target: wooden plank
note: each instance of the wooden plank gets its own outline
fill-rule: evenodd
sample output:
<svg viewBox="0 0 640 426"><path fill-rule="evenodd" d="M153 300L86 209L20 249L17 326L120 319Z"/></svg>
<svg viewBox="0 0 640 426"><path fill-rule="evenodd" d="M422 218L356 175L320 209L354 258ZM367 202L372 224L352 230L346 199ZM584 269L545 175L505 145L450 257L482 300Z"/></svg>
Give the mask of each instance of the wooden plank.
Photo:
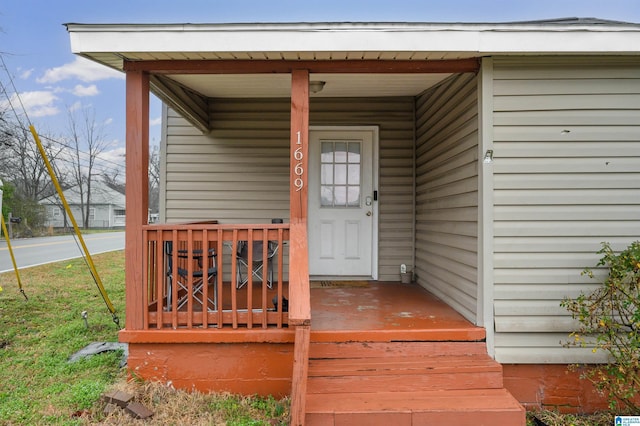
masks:
<svg viewBox="0 0 640 426"><path fill-rule="evenodd" d="M149 252L149 244L143 244L142 249L143 249L142 258L146 260L142 272L142 283L144 287L142 295L142 303L143 307L151 306L149 298L150 288L155 284L153 279L150 279L150 276L153 276L152 267L154 263L151 258L152 256ZM143 329L149 329L149 320L148 309L145 309L143 317ZM143 242L147 242L147 231L143 229ZM158 312L161 312L161 303L158 301Z"/></svg>
<svg viewBox="0 0 640 426"><path fill-rule="evenodd" d="M294 349L294 359L292 379L291 404L291 425L296 426L300 426L305 424L307 388L309 361L310 329L310 325L296 326Z"/></svg>
<svg viewBox="0 0 640 426"><path fill-rule="evenodd" d="M294 342L295 332L286 328L274 329L235 330L229 328L218 330L211 329L207 330L195 329L190 330L184 329L140 330L123 330L119 337L122 342L133 343L168 343L172 344L189 343L276 343L291 344Z"/></svg>
<svg viewBox="0 0 640 426"><path fill-rule="evenodd" d="M263 242L262 265L262 272L261 293L261 302L260 304L263 312L267 312L267 293L269 272L270 264L268 261L269 249L268 251L269 243L266 231L263 235L262 244ZM262 322L262 328L267 328L267 316L264 314Z"/></svg>
<svg viewBox="0 0 640 426"><path fill-rule="evenodd" d="M193 296L194 284L193 269L194 271L193 250L194 250L193 241L192 229L188 229L187 244L187 257L188 255L187 264L187 328L193 328L194 322L194 315L193 311L194 305L194 300ZM174 244L174 251L177 251L177 248Z"/></svg>
<svg viewBox="0 0 640 426"><path fill-rule="evenodd" d="M178 311L177 307L178 295L178 285L172 285L171 291L172 293L172 297L171 322L174 329L177 329L178 325ZM171 254L172 258L172 265L178 265L178 254L177 250L172 250ZM177 245L178 237L178 233L177 229L173 229L171 233L171 242L176 242ZM171 278L173 283L176 283L177 277L177 269L178 268L174 267L172 273L173 274ZM166 323L163 320L162 323Z"/></svg>
<svg viewBox="0 0 640 426"><path fill-rule="evenodd" d="M246 284L248 289L253 289L253 278L254 276L252 272L254 255L253 252L254 245L253 244L254 238L253 231L254 230L250 229L248 235L247 241L248 245L247 261L248 265L246 269L247 276L247 280L248 280ZM253 307L253 291L246 291L247 298L246 307ZM248 313L247 328L249 329L253 328L253 310L249 308Z"/></svg>
<svg viewBox="0 0 640 426"><path fill-rule="evenodd" d="M232 251L232 268L231 274L232 278L231 287L232 313L232 325L233 329L238 329L238 320L237 311L238 307L237 296L237 290L238 282L237 284L238 272L238 262L236 257L234 254L238 252L238 229L234 229L231 243Z"/></svg>
<svg viewBox="0 0 640 426"><path fill-rule="evenodd" d="M309 74L307 70L299 69L292 72L290 156L290 246L289 250L290 258L290 269L289 273L290 289L289 322L292 326L310 324L310 306L307 229L308 211L308 168L309 110Z"/></svg>
<svg viewBox="0 0 640 426"><path fill-rule="evenodd" d="M159 241L154 244L155 253L155 257L157 268L155 271L157 281L156 286L157 313L160 317L164 309L167 307L165 303L166 299L166 282L167 278L165 272L169 265L165 265L166 257L164 253L164 241ZM148 306L148 302L143 302L145 306ZM144 244L144 247L148 247L150 244ZM159 328L162 326L158 324Z"/></svg>
<svg viewBox="0 0 640 426"><path fill-rule="evenodd" d="M483 342L444 342L410 341L399 344L395 342L353 342L331 343L319 343L314 341L310 347L310 357L315 358L338 358L342 357L349 358L357 356L361 358L370 357L391 356L402 357L425 356L445 356L475 355L486 354L486 344Z"/></svg>
<svg viewBox="0 0 640 426"><path fill-rule="evenodd" d="M486 354L482 357L462 356L457 357L437 356L393 357L364 358L310 359L309 364L309 377L342 376L353 376L376 375L382 376L395 375L413 375L422 374L426 375L465 372L502 372L501 366Z"/></svg>
<svg viewBox="0 0 640 426"><path fill-rule="evenodd" d="M333 393L366 392L374 393L383 391L410 392L417 389L426 390L473 389L494 389L503 387L502 376L502 371L485 371L481 369L470 371L451 371L440 374L421 374L415 371L411 371L404 374L379 375L374 372L370 374L317 377L309 377L308 394L329 394Z"/></svg>
<svg viewBox="0 0 640 426"><path fill-rule="evenodd" d="M218 304L217 313L215 317L215 321L218 327L221 328L223 323L223 313L222 306L223 302L224 286L223 280L224 274L225 263L222 259L223 250L224 248L223 233L222 229L218 229L216 237L217 237L216 253L218 253L217 262L217 272L218 270L217 280ZM234 285L232 281L231 285ZM233 247L233 241L232 244Z"/></svg>
<svg viewBox="0 0 640 426"><path fill-rule="evenodd" d="M445 417L434 422L418 422L412 424L438 424L473 425L484 424L525 425L524 410L513 397L504 389L473 389L469 390L439 390L406 392L352 393L336 393L331 396L320 394L310 395L307 402L309 413L320 413L324 412L339 413L361 413L372 412L377 414L392 411L401 407L406 411L428 413L444 413ZM510 421L506 422L478 421L479 417L483 411L491 411L499 409L520 413L520 422ZM466 414L467 418L462 422L451 420L457 412ZM370 424L368 423L354 423L358 424Z"/></svg>
<svg viewBox="0 0 640 426"><path fill-rule="evenodd" d="M275 61L263 60L188 60L124 61L123 70L130 71L147 72L157 74L255 74L294 73L298 70L306 70L312 73L397 73L401 74L412 73L455 73L476 72L479 68L479 60L475 58L467 59L424 61L402 60L359 60L355 61L343 60L317 61L293 60L279 60Z"/></svg>
<svg viewBox="0 0 640 426"><path fill-rule="evenodd" d="M145 261L143 257L143 237L142 226L146 224L148 219L148 185L149 133L149 75L144 72L126 72L126 147L127 151L126 170L126 208L127 212L125 222L126 230L125 247L126 329L138 330L144 328L144 315L143 292L145 288L142 271L145 266Z"/></svg>

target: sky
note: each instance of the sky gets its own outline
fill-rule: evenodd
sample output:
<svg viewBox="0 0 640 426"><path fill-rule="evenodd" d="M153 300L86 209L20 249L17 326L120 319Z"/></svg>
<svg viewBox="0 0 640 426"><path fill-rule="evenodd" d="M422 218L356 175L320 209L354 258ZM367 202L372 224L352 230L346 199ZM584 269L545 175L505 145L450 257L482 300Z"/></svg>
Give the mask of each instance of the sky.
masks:
<svg viewBox="0 0 640 426"><path fill-rule="evenodd" d="M8 93L0 92L0 108L7 107L7 96L11 97L14 108L23 106L39 133L63 138L68 132L68 112L83 109L94 112L96 123L103 126L105 136L109 141L109 148L105 151L103 167L107 168L123 162L125 129L125 90L124 75L77 57L71 53L65 23L212 23L257 22L502 22L573 17L590 17L640 23L640 0L355 0L225 0L0 0L0 81ZM158 100L152 99L150 115L151 122L150 143L159 143L161 106Z"/></svg>

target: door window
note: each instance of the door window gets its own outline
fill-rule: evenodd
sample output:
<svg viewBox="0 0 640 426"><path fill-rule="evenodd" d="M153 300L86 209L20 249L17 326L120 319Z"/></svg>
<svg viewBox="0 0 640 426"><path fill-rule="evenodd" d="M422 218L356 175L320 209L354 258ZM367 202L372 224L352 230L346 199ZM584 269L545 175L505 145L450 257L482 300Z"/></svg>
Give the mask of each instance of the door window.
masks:
<svg viewBox="0 0 640 426"><path fill-rule="evenodd" d="M359 208L361 203L361 141L323 141L321 145L321 162L320 203L321 207L330 207Z"/></svg>

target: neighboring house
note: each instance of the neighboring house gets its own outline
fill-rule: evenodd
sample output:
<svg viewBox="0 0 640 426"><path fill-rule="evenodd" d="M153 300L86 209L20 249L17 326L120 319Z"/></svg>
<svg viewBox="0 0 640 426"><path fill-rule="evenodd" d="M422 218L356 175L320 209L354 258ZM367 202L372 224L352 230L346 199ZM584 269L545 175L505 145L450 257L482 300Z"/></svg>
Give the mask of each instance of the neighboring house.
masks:
<svg viewBox="0 0 640 426"><path fill-rule="evenodd" d="M125 195L100 182L93 182L91 190L91 201L89 209L89 228L123 228L125 225ZM40 204L44 206L46 215L45 226L49 227L60 228L65 226L65 217L67 227L72 227L71 223L65 213L61 202L57 195L40 200ZM65 198L71 209L72 214L80 227L82 227L81 197L78 186L74 186L63 191ZM87 194L83 194L85 198Z"/></svg>
<svg viewBox="0 0 640 426"><path fill-rule="evenodd" d="M571 406L589 410L600 404L585 383L566 373L566 364L603 361L603 355L588 348L562 348L575 324L559 301L594 288L595 283L579 273L596 262L601 240L621 249L640 235L640 24L578 18L501 24L357 23L122 25L67 24L73 52L126 73L127 81L127 314L121 340L130 342L130 367L141 377L170 381L180 387L280 394L291 392L293 423L307 422L318 422L317 401L306 395L309 368L317 368L317 346L330 339L313 327L323 318L322 311L311 312L310 279L362 279L384 283L400 281L400 264L405 264L417 283L482 330L483 351L502 365L505 385L522 404ZM258 286L245 297L234 288L239 262L231 253L240 240L276 241L281 248L276 257L277 286ZM159 225L147 225L148 98L150 90L164 101ZM416 340L379 332L350 338L364 342ZM202 252L217 252L215 270L187 273L203 267ZM273 294L289 298L289 312L270 309ZM374 301L362 299L361 319L365 320ZM452 331L443 330L444 340L458 341ZM216 284L200 287L204 275ZM180 259L186 277L175 272ZM401 304L395 307L397 315L407 315ZM284 224L270 224L271 218L284 218ZM203 313L203 299L212 299ZM215 219L217 223L187 224Z"/></svg>

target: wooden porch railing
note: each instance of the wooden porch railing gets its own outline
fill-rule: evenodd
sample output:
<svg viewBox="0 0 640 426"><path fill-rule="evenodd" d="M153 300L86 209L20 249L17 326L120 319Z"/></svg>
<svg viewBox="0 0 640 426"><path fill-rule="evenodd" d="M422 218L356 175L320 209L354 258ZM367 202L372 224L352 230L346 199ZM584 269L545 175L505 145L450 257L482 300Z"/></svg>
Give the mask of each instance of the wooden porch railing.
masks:
<svg viewBox="0 0 640 426"><path fill-rule="evenodd" d="M148 225L143 227L143 257L147 262L143 271L143 278L146 288L143 294L144 329L241 328L281 328L288 325L288 305L281 301L289 299L284 258L289 239L289 224L231 225L204 224ZM239 250L245 244L244 251Z"/></svg>

